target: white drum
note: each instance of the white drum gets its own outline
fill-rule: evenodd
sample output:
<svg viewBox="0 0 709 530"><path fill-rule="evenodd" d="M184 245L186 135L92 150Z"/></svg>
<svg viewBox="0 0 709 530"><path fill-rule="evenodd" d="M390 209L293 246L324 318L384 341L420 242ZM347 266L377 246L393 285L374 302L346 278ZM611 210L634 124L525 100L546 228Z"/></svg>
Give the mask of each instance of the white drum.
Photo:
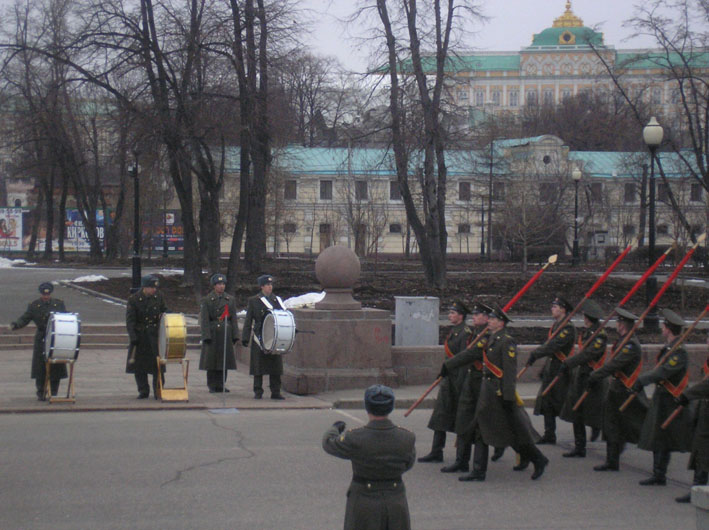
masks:
<svg viewBox="0 0 709 530"><path fill-rule="evenodd" d="M272 309L266 314L263 324L261 338L261 344L265 352L271 354L287 354L292 348L294 343L296 331L294 318L292 313L287 310Z"/></svg>
<svg viewBox="0 0 709 530"><path fill-rule="evenodd" d="M44 349L45 359L76 360L79 354L80 340L81 335L80 330L81 325L79 315L75 313L59 313L51 312L49 318L46 330Z"/></svg>
<svg viewBox="0 0 709 530"><path fill-rule="evenodd" d="M162 359L181 359L185 357L186 351L186 339L187 331L185 319L183 313L164 313L161 317L158 342L159 354Z"/></svg>

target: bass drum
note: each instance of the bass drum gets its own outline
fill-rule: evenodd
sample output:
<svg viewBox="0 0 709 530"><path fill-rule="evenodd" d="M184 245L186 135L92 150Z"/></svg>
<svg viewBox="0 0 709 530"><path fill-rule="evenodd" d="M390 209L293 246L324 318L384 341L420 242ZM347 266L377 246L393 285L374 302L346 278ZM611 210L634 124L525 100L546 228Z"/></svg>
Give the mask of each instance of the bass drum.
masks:
<svg viewBox="0 0 709 530"><path fill-rule="evenodd" d="M159 354L162 359L181 359L185 357L186 351L186 338L187 332L185 319L183 313L164 313L161 317L159 329L158 346L159 350Z"/></svg>
<svg viewBox="0 0 709 530"><path fill-rule="evenodd" d="M74 313L59 313L51 312L47 324L44 347L44 354L46 359L76 360L79 354L80 340L80 322L79 315Z"/></svg>
<svg viewBox="0 0 709 530"><path fill-rule="evenodd" d="M292 349L296 334L294 317L290 311L273 309L268 312L264 318L262 330L261 344L265 353L274 354L286 354Z"/></svg>

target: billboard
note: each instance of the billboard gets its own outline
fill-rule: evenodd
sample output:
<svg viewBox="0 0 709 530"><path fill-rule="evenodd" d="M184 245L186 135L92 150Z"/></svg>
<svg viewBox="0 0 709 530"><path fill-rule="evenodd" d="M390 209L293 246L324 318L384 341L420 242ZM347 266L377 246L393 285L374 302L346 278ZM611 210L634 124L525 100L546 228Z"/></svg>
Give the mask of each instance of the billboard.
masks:
<svg viewBox="0 0 709 530"><path fill-rule="evenodd" d="M172 211L168 210L160 213L159 215L151 215L149 220L150 224L150 242L153 250L158 252L163 251L166 241L168 251L184 251L184 233L179 210ZM145 230L143 236L145 238Z"/></svg>
<svg viewBox="0 0 709 530"><path fill-rule="evenodd" d="M23 250L23 233L22 212L22 208L0 208L0 251L19 251Z"/></svg>
<svg viewBox="0 0 709 530"><path fill-rule="evenodd" d="M78 209L66 209L65 234L65 238L64 245L65 251L90 251L90 245L86 229ZM100 241L102 250L104 247L105 227L103 210L99 209L96 213L96 229Z"/></svg>

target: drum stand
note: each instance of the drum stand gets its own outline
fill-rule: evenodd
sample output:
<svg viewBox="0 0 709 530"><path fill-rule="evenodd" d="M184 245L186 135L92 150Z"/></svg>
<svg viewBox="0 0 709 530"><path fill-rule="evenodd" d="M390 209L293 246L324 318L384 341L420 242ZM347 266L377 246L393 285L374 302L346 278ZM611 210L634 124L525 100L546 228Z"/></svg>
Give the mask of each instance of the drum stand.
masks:
<svg viewBox="0 0 709 530"><path fill-rule="evenodd" d="M74 367L75 359L47 359L45 366L45 370L44 395L48 402L49 403L75 403L74 374ZM69 365L69 372L66 397L55 397L51 395L50 386L50 366L56 364L62 364Z"/></svg>
<svg viewBox="0 0 709 530"><path fill-rule="evenodd" d="M164 359L157 356L158 374L157 380L158 390L157 395L163 402L167 401L174 402L184 401L185 402L189 401L187 388L189 368L189 359L184 358L174 359ZM182 370L183 383L183 387L171 387L167 388L163 386L162 368L169 364L179 364Z"/></svg>

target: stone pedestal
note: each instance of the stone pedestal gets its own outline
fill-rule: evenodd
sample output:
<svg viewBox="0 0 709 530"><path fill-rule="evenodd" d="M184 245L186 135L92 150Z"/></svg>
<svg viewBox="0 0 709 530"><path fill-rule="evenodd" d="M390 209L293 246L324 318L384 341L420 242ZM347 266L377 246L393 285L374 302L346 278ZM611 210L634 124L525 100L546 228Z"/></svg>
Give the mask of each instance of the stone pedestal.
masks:
<svg viewBox="0 0 709 530"><path fill-rule="evenodd" d="M691 501L696 510L697 524L697 530L709 530L709 486L693 486L691 492Z"/></svg>
<svg viewBox="0 0 709 530"><path fill-rule="evenodd" d="M315 333L297 333L293 349L284 358L283 388L289 392L301 395L317 393L339 389L362 388L378 383L396 387L396 375L392 368L391 343L391 317L388 311L367 308L358 310L293 309L297 331L314 331Z"/></svg>

